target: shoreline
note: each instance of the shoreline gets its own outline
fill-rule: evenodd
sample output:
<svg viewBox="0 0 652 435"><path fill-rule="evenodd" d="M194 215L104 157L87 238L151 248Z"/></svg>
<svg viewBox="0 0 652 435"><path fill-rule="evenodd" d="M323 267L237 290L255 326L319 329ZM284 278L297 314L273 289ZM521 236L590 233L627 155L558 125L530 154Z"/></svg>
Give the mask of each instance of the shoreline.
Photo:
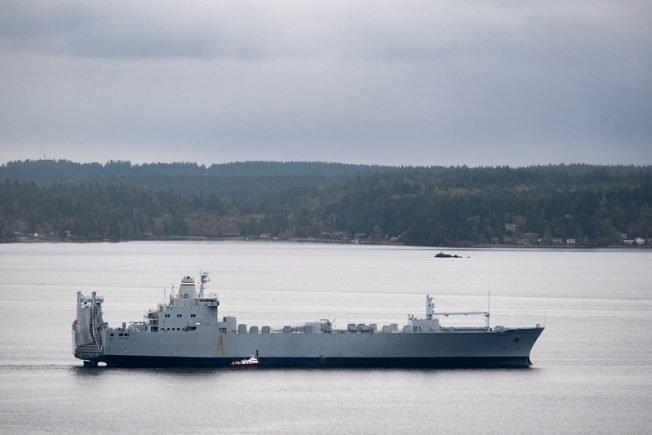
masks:
<svg viewBox="0 0 652 435"><path fill-rule="evenodd" d="M24 237L13 240L0 240L0 244L35 244L46 243L57 244L64 243L68 244L109 243L142 242L197 241L215 242L224 241L253 242L287 243L308 243L342 245L369 245L440 249L458 250L473 249L520 249L524 250L549 249L569 250L578 249L590 250L607 249L630 250L643 250L652 248L652 244L638 245L590 245L540 244L534 245L512 244L470 244L458 246L410 245L388 241L377 241L356 239L350 240L343 240L308 238L279 238L239 237L175 236L171 237L156 237L129 239L102 239L94 240L72 239L55 239Z"/></svg>

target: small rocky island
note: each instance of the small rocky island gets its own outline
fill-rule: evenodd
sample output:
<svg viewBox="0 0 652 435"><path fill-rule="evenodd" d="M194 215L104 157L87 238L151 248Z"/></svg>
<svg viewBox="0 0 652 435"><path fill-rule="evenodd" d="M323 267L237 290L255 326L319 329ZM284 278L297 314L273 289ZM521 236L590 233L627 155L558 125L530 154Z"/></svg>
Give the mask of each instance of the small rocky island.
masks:
<svg viewBox="0 0 652 435"><path fill-rule="evenodd" d="M441 251L434 256L436 258L463 258L463 257L456 254L449 254L445 253L442 251Z"/></svg>

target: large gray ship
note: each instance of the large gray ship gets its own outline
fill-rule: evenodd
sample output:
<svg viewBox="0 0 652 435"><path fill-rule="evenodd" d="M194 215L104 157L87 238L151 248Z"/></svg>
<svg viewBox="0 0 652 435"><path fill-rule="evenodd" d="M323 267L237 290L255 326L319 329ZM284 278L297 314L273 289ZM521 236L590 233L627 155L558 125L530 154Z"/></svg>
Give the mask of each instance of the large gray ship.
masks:
<svg viewBox="0 0 652 435"><path fill-rule="evenodd" d="M227 367L237 361L255 355L261 367L301 367L318 368L341 367L396 367L419 368L448 367L527 367L531 365L530 351L544 328L539 325L529 328L490 327L489 312L436 312L432 297L426 295L425 318L408 317L407 324L400 328L395 323L379 327L375 324L349 324L345 330L334 329L329 319L276 329L238 324L235 317L226 316L220 320L218 314L220 303L216 294L206 294L207 275L202 273L198 289L193 278L187 276L183 278L177 292L170 294L169 301L149 310L142 321L112 327L103 321L102 308L103 298L92 292L89 297L77 291L77 317L72 326L73 354L89 367L104 363L109 366L148 367L177 367L188 366ZM439 316L474 314L486 316L486 325L479 327L447 327L440 325Z"/></svg>

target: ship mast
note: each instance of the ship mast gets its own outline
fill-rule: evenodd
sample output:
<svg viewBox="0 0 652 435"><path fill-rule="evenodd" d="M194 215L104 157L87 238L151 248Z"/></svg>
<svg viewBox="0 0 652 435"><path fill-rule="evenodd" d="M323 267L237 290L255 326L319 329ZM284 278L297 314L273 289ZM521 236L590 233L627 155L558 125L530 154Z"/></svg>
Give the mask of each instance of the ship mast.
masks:
<svg viewBox="0 0 652 435"><path fill-rule="evenodd" d="M488 291L488 302L486 316L486 325L488 331L490 328L490 291Z"/></svg>
<svg viewBox="0 0 652 435"><path fill-rule="evenodd" d="M200 271L200 289L199 296L200 298L204 297L205 284L207 284L210 280L208 273L209 272L201 272L201 269Z"/></svg>
<svg viewBox="0 0 652 435"><path fill-rule="evenodd" d="M426 319L431 320L432 320L433 313L434 309L434 305L432 297L428 294L426 296Z"/></svg>

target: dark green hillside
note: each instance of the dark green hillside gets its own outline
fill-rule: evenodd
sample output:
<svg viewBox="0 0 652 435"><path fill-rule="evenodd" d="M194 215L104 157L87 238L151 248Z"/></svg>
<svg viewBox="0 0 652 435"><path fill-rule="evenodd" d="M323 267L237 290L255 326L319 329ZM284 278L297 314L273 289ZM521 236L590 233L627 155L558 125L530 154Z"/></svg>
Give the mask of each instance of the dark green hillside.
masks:
<svg viewBox="0 0 652 435"><path fill-rule="evenodd" d="M355 176L390 169L382 167L313 162L253 162L218 164L207 166L190 163L152 163L137 165L122 161L111 161L103 165L98 163L78 163L65 160L28 160L8 163L0 167L0 180L34 181L38 186L67 185L86 185L96 183L103 185L112 185L121 184L156 190L170 190L185 195L213 193L223 198L242 200L256 200L290 189L307 186L321 187L344 182Z"/></svg>
<svg viewBox="0 0 652 435"><path fill-rule="evenodd" d="M652 167L565 165L520 168L498 167L477 168L457 167L384 167L320 163L285 163L263 162L237 163L207 167L189 163L133 165L127 162L82 164L65 161L23 161L0 166L0 236L5 241L28 240L38 233L38 238L82 240L118 240L181 237L301 238L339 241L388 242L415 245L465 246L491 244L610 246L645 244L652 236Z"/></svg>

